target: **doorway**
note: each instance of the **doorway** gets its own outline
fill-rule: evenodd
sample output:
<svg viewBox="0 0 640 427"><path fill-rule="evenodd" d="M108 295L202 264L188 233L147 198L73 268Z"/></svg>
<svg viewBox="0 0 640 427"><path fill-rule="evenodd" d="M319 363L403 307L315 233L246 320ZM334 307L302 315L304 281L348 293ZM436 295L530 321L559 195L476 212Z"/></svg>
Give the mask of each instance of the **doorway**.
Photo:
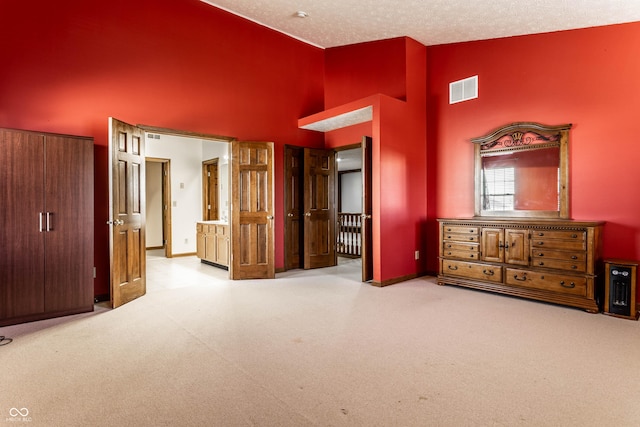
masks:
<svg viewBox="0 0 640 427"><path fill-rule="evenodd" d="M337 257L341 259L348 257L362 262L362 282L373 280L373 266L371 224L371 195L372 191L371 166L371 137L363 137L362 142L332 150L319 151L332 151L335 158L335 174L331 189L326 191L330 196L333 212L333 230L329 229ZM313 209L309 209L309 194L315 193L318 187L309 184L309 178L312 182L326 180L325 176L309 172L309 160L308 151L316 151L294 146L285 146L285 187L284 191L285 207L285 270L314 267L306 261L310 240L318 240L318 233L305 227L309 214L313 215ZM316 264L316 268L330 265Z"/></svg>
<svg viewBox="0 0 640 427"><path fill-rule="evenodd" d="M165 247L166 257L189 256L196 254L196 223L210 218L203 216L203 208L206 202L203 198L203 190L207 183L203 181L202 171L203 163L213 163L210 159L216 159L215 164L220 173L216 173L216 188L212 191L216 196L216 204L228 204L230 187L228 183L227 165L230 144L228 140L216 139L202 135L181 134L177 132L155 128L146 130L143 126L145 132L146 154L146 164L152 166L146 177L155 179L146 181L147 192L150 192L158 173L157 166L154 171L154 163L162 164L163 192L163 200L162 207L165 213L164 228L162 232L166 243L159 239L157 234L153 235L153 223L147 223L148 248ZM158 212L152 207L153 199L147 198L147 220L158 219ZM229 215L222 210L216 210L218 218Z"/></svg>
<svg viewBox="0 0 640 427"><path fill-rule="evenodd" d="M168 190L164 192L164 201L171 216L161 244L166 246L165 239L170 241L168 257L197 255L198 231L197 223L202 221L202 183L201 165L204 159L217 157L209 150L211 141L225 146L225 153L220 156L226 160L226 191L219 190L218 194L226 194L226 202L220 206L228 206L231 234L228 244L231 252L229 278L274 278L274 210L273 142L239 141L233 138L222 137L141 125L132 125L109 117L109 203L110 297L112 309L146 294L146 156L167 164L166 174L161 174L166 180ZM173 176L168 173L168 164L173 165ZM199 146L197 150L189 150L188 144ZM187 174L195 172L197 177L192 178ZM190 219L177 218L184 214Z"/></svg>
<svg viewBox="0 0 640 427"><path fill-rule="evenodd" d="M172 249L171 242L172 238L171 227L171 196L170 159L146 157L145 179L146 187L146 247L147 251L154 250L162 250L165 257L172 258Z"/></svg>
<svg viewBox="0 0 640 427"><path fill-rule="evenodd" d="M219 170L218 166L219 158L213 158L202 162L203 206L203 220L207 221L220 220L219 205Z"/></svg>

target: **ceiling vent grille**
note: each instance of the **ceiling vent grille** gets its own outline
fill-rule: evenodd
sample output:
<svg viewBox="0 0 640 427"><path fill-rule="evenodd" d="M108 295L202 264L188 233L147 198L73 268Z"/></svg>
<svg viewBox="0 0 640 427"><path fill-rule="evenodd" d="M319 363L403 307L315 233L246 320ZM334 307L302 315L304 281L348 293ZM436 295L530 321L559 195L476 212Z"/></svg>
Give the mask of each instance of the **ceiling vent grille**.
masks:
<svg viewBox="0 0 640 427"><path fill-rule="evenodd" d="M452 104L477 98L478 98L478 75L450 83L449 85L450 99L450 104Z"/></svg>

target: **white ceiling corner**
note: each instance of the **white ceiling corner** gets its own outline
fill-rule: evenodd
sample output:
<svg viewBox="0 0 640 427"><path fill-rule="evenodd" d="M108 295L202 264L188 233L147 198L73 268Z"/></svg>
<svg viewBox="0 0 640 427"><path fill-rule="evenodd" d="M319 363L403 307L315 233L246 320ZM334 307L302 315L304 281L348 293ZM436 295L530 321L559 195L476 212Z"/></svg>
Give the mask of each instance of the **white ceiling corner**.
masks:
<svg viewBox="0 0 640 427"><path fill-rule="evenodd" d="M569 1L549 0L405 0L401 2L393 0L200 0L318 47L326 48L403 36L408 36L427 46L442 44L557 31L640 21L640 0L573 0ZM299 10L308 13L307 18L300 18L295 15Z"/></svg>

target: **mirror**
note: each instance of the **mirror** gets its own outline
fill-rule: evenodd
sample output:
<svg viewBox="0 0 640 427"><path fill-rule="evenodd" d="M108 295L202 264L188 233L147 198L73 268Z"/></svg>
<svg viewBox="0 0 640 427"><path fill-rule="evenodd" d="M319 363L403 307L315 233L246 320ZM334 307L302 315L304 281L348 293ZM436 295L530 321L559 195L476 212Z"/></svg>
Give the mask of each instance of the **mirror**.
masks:
<svg viewBox="0 0 640 427"><path fill-rule="evenodd" d="M571 125L549 126L528 122L519 122L503 126L487 135L470 140L475 144L475 215L497 217L569 218L568 179L568 135Z"/></svg>

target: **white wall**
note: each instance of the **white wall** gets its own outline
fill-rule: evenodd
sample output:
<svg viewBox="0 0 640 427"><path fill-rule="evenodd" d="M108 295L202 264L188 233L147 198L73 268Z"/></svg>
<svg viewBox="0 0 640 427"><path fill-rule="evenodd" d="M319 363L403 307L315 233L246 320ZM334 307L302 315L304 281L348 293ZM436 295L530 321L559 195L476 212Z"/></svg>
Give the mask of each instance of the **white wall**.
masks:
<svg viewBox="0 0 640 427"><path fill-rule="evenodd" d="M346 213L362 213L362 195L363 197L362 188L363 185L362 180L362 174L360 171L341 174L341 212Z"/></svg>
<svg viewBox="0 0 640 427"><path fill-rule="evenodd" d="M196 253L196 222L202 220L202 161L206 160L203 147L210 144L221 146L226 150L228 146L227 142L204 141L200 139L169 135L159 135L160 139L150 138L146 133L146 156L170 159L171 192L172 254ZM206 150L209 156L216 148L208 147ZM225 194L228 201L228 188Z"/></svg>
<svg viewBox="0 0 640 427"><path fill-rule="evenodd" d="M162 167L161 163L153 162L146 162L145 172L146 178L146 247L163 247L162 219Z"/></svg>

